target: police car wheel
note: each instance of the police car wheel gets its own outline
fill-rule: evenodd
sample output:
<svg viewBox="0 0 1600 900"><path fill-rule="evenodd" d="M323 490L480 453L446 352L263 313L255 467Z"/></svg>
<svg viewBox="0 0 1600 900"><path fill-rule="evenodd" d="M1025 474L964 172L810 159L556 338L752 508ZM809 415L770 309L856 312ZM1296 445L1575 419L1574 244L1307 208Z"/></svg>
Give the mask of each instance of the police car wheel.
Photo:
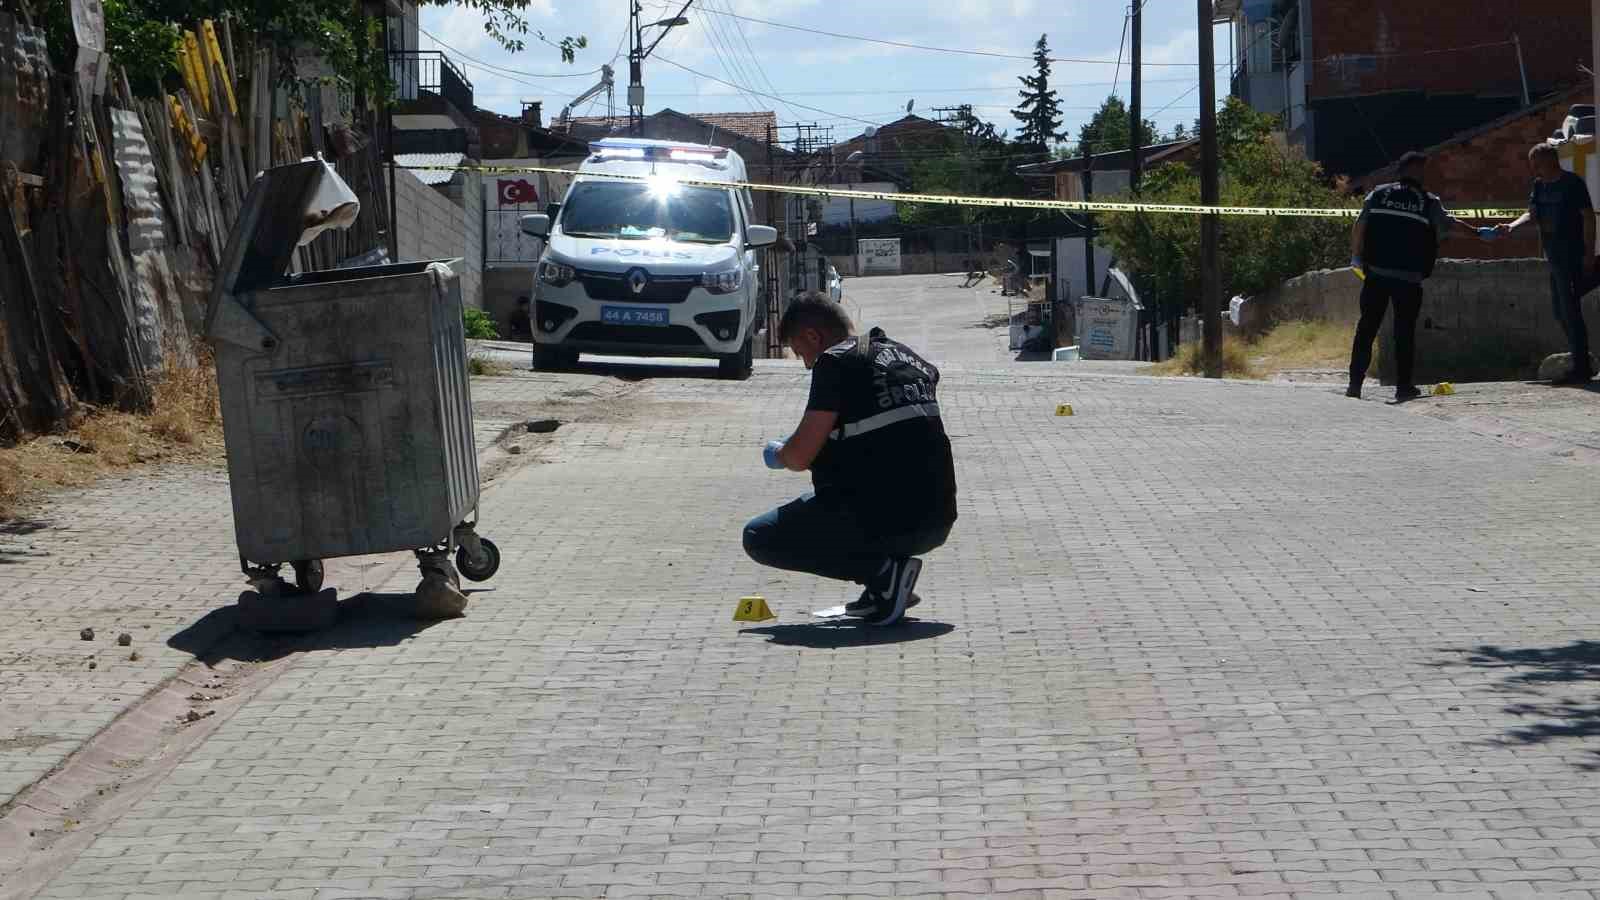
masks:
<svg viewBox="0 0 1600 900"><path fill-rule="evenodd" d="M553 372L572 367L576 362L576 355L568 352L565 348L540 345L536 345L533 352L533 365L536 370Z"/></svg>
<svg viewBox="0 0 1600 900"><path fill-rule="evenodd" d="M731 354L726 354L719 357L719 375L725 379L736 380L743 380L749 378L753 371L753 335L747 337L741 351Z"/></svg>

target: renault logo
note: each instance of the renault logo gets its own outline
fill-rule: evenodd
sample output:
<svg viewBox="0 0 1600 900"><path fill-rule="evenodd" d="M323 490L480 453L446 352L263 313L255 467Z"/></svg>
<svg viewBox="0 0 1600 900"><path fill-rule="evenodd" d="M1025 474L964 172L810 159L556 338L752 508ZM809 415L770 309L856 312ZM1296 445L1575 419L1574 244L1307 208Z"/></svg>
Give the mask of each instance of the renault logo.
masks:
<svg viewBox="0 0 1600 900"><path fill-rule="evenodd" d="M626 277L627 284L633 294L636 295L642 294L648 283L648 277L645 271L641 269L636 268L629 271Z"/></svg>

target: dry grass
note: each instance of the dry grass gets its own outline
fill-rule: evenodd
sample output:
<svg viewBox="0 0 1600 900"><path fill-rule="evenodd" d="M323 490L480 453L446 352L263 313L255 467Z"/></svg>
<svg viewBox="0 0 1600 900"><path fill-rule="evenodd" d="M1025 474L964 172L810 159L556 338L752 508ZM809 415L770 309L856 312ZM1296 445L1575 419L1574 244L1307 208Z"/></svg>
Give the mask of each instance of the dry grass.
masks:
<svg viewBox="0 0 1600 900"><path fill-rule="evenodd" d="M1312 321L1284 322L1251 342L1231 335L1225 336L1223 351L1224 378L1265 378L1284 371L1315 369L1343 370L1347 368L1354 336L1354 325ZM1196 343L1182 345L1177 357L1141 370L1144 374L1173 376L1201 374L1200 346Z"/></svg>
<svg viewBox="0 0 1600 900"><path fill-rule="evenodd" d="M1180 346L1178 354L1167 360L1140 370L1142 374L1165 376L1196 376L1204 374L1200 342L1190 342ZM1244 379L1261 377L1250 360L1249 344L1231 336L1225 336L1222 351L1223 377Z"/></svg>
<svg viewBox="0 0 1600 900"><path fill-rule="evenodd" d="M1355 323L1343 324L1316 321L1295 321L1282 323L1250 345L1250 354L1259 370L1266 374L1295 369L1344 369L1348 366L1355 330Z"/></svg>
<svg viewBox="0 0 1600 900"><path fill-rule="evenodd" d="M33 437L11 447L0 447L0 520L14 516L26 502L51 489L84 486L116 471L162 461L216 461L222 458L221 422L214 369L207 354L198 367L184 368L170 359L163 374L155 380L152 410L147 415L91 409L61 433Z"/></svg>
<svg viewBox="0 0 1600 900"><path fill-rule="evenodd" d="M474 354L468 356L468 368L470 376L489 377L503 376L511 373L512 367L491 356Z"/></svg>

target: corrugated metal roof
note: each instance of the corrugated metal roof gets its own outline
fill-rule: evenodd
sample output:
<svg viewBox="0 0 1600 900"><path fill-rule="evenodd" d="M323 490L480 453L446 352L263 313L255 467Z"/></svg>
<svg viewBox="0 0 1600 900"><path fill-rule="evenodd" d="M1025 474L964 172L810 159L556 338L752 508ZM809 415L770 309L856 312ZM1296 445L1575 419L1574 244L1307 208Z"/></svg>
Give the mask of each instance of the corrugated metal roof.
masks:
<svg viewBox="0 0 1600 900"><path fill-rule="evenodd" d="M412 154L395 154L396 165L403 167L411 166L424 167L448 167L453 168L459 166L466 157L461 153L416 153ZM446 169L430 168L410 169L410 173L429 186L448 183L457 173Z"/></svg>

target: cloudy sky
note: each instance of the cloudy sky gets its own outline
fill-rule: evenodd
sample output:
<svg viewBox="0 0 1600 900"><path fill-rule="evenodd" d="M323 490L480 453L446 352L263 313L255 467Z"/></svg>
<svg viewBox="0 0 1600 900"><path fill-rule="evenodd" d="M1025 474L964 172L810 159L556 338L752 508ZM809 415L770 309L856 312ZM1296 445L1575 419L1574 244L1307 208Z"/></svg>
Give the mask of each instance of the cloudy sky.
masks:
<svg viewBox="0 0 1600 900"><path fill-rule="evenodd" d="M780 122L831 125L838 140L902 116L909 101L917 113L933 117L935 108L971 103L979 116L1013 133L1018 124L1008 111L1017 104L1018 76L1030 70L1031 62L1004 55L1028 55L1041 33L1048 35L1052 56L1084 61L1055 63L1052 78L1061 95L1066 129L1073 133L1109 93L1128 94L1124 1L1112 0L692 0L688 25L671 29L644 67L648 112L667 107L686 112L776 111ZM530 26L551 36L583 35L590 41L573 66L562 66L557 49L530 39L526 51L508 54L483 32L479 16L454 7L424 7L421 48L442 50L468 71L480 107L516 114L523 100L543 100L547 120L598 79L597 68L608 61L616 67L616 111L626 114L628 0L534 0L527 12ZM1145 112L1164 131L1197 116L1195 4L1184 0L1144 0ZM642 0L646 21L670 18L683 0ZM1218 28L1219 96L1226 94L1227 32ZM604 94L576 109L575 114L605 115ZM885 43L808 33L800 27L893 42ZM950 53L899 46L895 43L997 54Z"/></svg>

